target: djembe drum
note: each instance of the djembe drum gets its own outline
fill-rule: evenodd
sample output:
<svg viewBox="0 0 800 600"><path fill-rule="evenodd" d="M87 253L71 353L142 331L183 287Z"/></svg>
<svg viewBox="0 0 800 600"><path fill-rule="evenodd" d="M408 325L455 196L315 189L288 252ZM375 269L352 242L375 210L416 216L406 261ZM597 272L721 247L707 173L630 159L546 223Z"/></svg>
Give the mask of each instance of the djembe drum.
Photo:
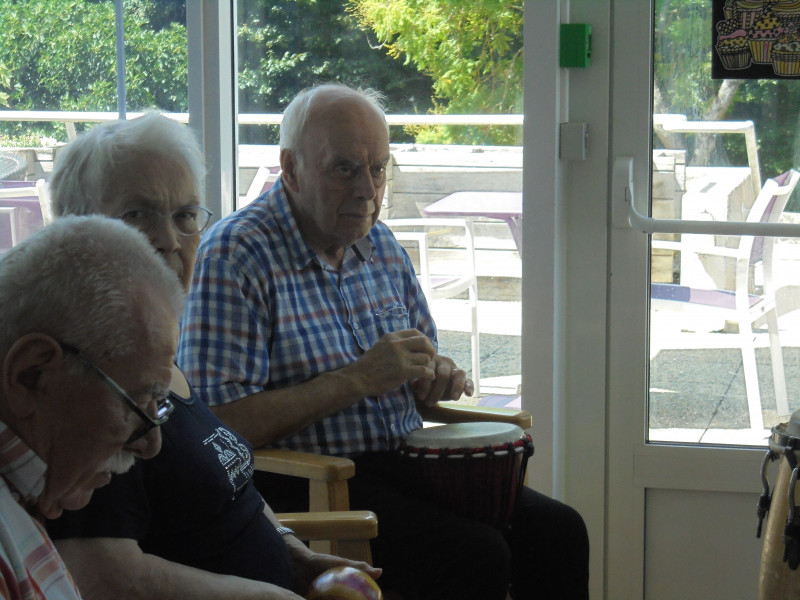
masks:
<svg viewBox="0 0 800 600"><path fill-rule="evenodd" d="M523 484L528 459L533 453L533 444L530 436L517 426L503 423L458 423L419 429L412 432L399 449L402 465L411 477L416 477L421 487L442 505L462 516L477 519L499 528L505 528L510 524Z"/></svg>
<svg viewBox="0 0 800 600"><path fill-rule="evenodd" d="M779 424L772 428L769 440L769 449L762 464L761 473L763 491L758 506L758 524L757 537L760 537L763 519L768 514L759 579L759 600L785 600L791 598L800 598L800 527L800 506L795 505L795 488L800 472L800 410L791 415L790 422ZM778 475L774 488L770 491L766 472L769 462L780 460Z"/></svg>

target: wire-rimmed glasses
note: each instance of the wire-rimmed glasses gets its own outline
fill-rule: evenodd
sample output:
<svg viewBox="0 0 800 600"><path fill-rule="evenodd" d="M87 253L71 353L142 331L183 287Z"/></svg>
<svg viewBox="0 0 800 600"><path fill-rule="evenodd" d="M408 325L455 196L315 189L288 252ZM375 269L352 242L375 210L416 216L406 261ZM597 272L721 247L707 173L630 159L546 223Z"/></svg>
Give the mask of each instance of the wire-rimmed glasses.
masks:
<svg viewBox="0 0 800 600"><path fill-rule="evenodd" d="M143 411L124 389L79 350L73 346L59 342L63 350L73 355L102 379L129 407L135 413L142 419L142 425L133 432L126 442L127 446L148 434L152 429L161 425L166 422L175 407L172 401L166 396L157 400L156 413L155 419ZM181 382L185 385L186 397L190 395L188 384L179 369L173 366L169 395L179 396L182 391ZM176 383L176 375L180 377ZM172 391L174 386L177 391Z"/></svg>
<svg viewBox="0 0 800 600"><path fill-rule="evenodd" d="M202 206L185 206L167 215L151 208L138 208L125 211L117 217L127 224L138 229L144 233L149 234L156 230L164 219L168 217L178 235L191 236L201 233L207 226L213 213Z"/></svg>

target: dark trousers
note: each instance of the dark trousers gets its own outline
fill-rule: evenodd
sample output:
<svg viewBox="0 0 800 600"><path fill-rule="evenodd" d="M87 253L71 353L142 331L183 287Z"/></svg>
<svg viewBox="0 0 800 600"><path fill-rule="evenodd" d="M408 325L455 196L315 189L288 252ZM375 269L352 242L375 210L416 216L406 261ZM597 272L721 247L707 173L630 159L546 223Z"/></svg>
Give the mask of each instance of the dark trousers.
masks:
<svg viewBox="0 0 800 600"><path fill-rule="evenodd" d="M504 600L510 584L514 600L541 599L583 600L588 598L588 535L582 518L573 508L525 487L509 531L501 531L479 521L458 516L418 489L413 478L403 476L404 470L394 453L375 453L356 458L356 475L348 483L351 509L370 510L378 515L379 536L371 544L374 565L384 569L379 584L384 591L399 593L406 600ZM257 486L272 509L277 512L308 511L308 485L302 479L257 472L254 478Z"/></svg>

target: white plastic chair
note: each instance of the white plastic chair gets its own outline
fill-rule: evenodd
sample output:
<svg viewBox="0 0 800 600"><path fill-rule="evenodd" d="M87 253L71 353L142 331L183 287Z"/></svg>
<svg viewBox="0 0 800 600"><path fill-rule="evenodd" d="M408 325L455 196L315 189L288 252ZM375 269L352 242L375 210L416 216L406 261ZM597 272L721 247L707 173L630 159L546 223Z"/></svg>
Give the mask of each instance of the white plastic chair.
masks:
<svg viewBox="0 0 800 600"><path fill-rule="evenodd" d="M758 431L764 429L754 345L753 324L763 318L767 325L778 416L788 416L789 412L782 352L778 328L775 289L773 281L773 255L774 237L740 236L738 248L710 245L689 247L684 241L652 240L652 247L682 251L682 260L686 260L689 252L696 253L701 260L714 256L735 261L735 289L708 289L679 284L651 283L651 307L655 310L683 310L693 306L702 306L713 312L712 314L738 324L751 428ZM776 178L767 180L748 213L746 222L778 222L786 204L800 177L800 173L791 170ZM756 282L756 274L760 271L762 281Z"/></svg>
<svg viewBox="0 0 800 600"><path fill-rule="evenodd" d="M400 242L415 245L419 256L419 271L417 275L423 292L429 303L439 299L453 298L467 290L471 317L471 339L472 377L475 387L474 396L480 396L480 351L478 321L478 282L475 265L474 236L472 222L468 220L451 218L406 218L383 220ZM431 250L442 246L434 246L431 241L438 237L457 235L460 242L456 250L448 245L447 249L455 251L462 256L462 260L443 260L431 261Z"/></svg>
<svg viewBox="0 0 800 600"><path fill-rule="evenodd" d="M36 181L35 188L39 201L44 225L47 225L51 223L53 219L52 208L49 185L43 178Z"/></svg>

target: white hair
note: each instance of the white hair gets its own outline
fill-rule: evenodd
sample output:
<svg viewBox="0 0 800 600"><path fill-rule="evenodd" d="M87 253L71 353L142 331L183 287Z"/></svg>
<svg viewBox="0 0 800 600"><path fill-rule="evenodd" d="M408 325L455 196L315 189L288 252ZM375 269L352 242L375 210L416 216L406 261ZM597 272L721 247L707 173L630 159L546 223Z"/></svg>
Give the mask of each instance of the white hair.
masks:
<svg viewBox="0 0 800 600"><path fill-rule="evenodd" d="M5 355L17 339L29 333L42 333L78 348L93 360L131 356L137 349L135 343L140 322L142 290L148 290L162 296L168 301L177 321L180 317L184 302L184 294L174 273L156 252L143 234L119 221L99 216L69 216L58 220L29 237L0 257L0 356Z"/></svg>
<svg viewBox="0 0 800 600"><path fill-rule="evenodd" d="M348 94L358 96L367 101L379 114L385 123L385 115L384 96L379 92L371 88L355 88L339 83L325 83L304 89L296 95L284 110L280 126L279 137L279 144L281 149L285 149L295 152L299 150L305 127L315 97L321 92L338 92L344 95Z"/></svg>
<svg viewBox="0 0 800 600"><path fill-rule="evenodd" d="M100 124L70 142L58 156L49 182L54 215L75 214L105 214L104 205L116 197L117 174L121 168L144 157L160 160L174 161L185 169L192 179L200 204L203 205L204 177L203 156L194 133L187 127L152 110L137 119L116 121Z"/></svg>

